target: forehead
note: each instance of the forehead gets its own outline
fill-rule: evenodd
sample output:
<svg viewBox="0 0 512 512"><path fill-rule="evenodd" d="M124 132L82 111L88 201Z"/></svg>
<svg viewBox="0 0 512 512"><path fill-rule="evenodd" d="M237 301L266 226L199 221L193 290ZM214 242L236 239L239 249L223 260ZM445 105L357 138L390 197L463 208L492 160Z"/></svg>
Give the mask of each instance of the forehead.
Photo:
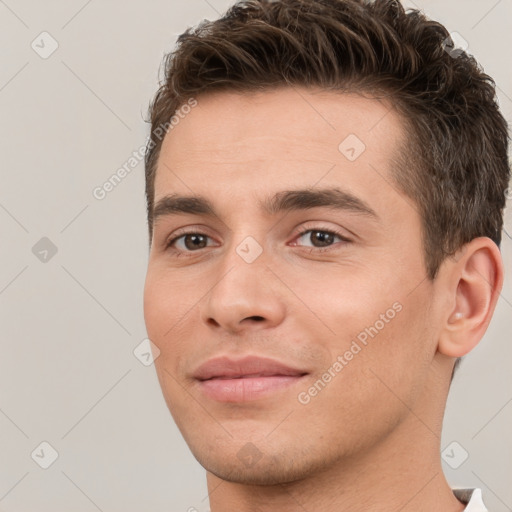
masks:
<svg viewBox="0 0 512 512"><path fill-rule="evenodd" d="M172 191L183 193L197 192L214 194L228 185L232 190L249 188L254 192L274 186L290 188L299 182L310 187L328 173L328 180L354 188L369 173L389 173L392 159L404 136L402 121L389 103L352 94L314 89L283 87L279 89L251 93L215 92L197 96L197 105L169 130L162 144L155 180L155 201Z"/></svg>
<svg viewBox="0 0 512 512"><path fill-rule="evenodd" d="M399 131L400 121L390 102L361 96L357 94L295 87L282 87L277 89L260 92L237 93L233 92L210 92L196 98L198 104L187 114L182 116L178 124L171 129L165 138L163 147L172 144L173 135L187 138L190 143L194 142L195 149L217 149L229 152L229 144L235 141L241 142L248 137L270 138L289 135L308 138L313 141L324 141L328 144L339 139L344 132L351 133L356 130L362 140L370 138L373 133L383 135L393 126L393 131Z"/></svg>

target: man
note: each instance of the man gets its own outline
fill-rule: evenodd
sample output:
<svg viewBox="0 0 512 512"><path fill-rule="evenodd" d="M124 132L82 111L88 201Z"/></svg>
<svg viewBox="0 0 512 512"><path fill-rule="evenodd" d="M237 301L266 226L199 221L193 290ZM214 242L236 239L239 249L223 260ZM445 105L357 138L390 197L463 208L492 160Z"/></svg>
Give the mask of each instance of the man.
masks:
<svg viewBox="0 0 512 512"><path fill-rule="evenodd" d="M493 84L470 56L456 50L445 28L413 10L407 14L398 2L386 0L254 0L236 4L221 19L187 30L166 62L166 77L151 106L152 132L146 155L146 186L151 249L143 303L148 335L160 352L155 364L166 403L193 454L206 470L211 511L379 511L485 511L480 490L452 490L444 477L439 456L443 413L455 363L477 345L489 325L503 282L503 266L499 250L509 172L507 125L496 104Z"/></svg>

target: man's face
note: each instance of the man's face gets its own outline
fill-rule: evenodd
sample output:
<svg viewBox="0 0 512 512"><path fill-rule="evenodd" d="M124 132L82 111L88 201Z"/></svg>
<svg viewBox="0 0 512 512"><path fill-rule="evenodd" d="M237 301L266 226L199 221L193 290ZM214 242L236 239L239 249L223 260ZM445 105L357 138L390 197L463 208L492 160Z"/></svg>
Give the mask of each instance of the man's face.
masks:
<svg viewBox="0 0 512 512"><path fill-rule="evenodd" d="M413 201L399 192L392 178L392 159L404 137L401 119L383 103L355 95L285 88L247 96L220 92L198 97L198 105L166 135L159 159L155 184L155 204L157 208L144 300L145 318L149 337L161 352L154 363L167 405L195 457L209 471L226 480L253 483L280 483L299 479L371 448L423 407L432 362L437 350L435 285L426 278L419 214ZM290 191L302 190L310 194L336 189L341 192L338 206L304 206L305 195L293 194L272 211L261 204ZM173 195L198 196L211 203L215 215L189 210L185 214L163 198Z"/></svg>

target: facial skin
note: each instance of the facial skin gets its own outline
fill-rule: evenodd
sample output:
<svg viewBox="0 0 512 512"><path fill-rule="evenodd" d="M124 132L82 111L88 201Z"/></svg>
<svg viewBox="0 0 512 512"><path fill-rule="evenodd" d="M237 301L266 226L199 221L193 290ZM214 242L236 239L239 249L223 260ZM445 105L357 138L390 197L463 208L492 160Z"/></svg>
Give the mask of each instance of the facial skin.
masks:
<svg viewBox="0 0 512 512"><path fill-rule="evenodd" d="M155 185L155 205L171 194L203 197L211 202L217 215L189 214L160 215L155 219L143 308L149 337L161 351L155 365L165 400L192 453L206 469L212 511L287 510L330 511L463 510L464 506L454 498L442 472L439 453L442 418L454 359L470 351L486 331L502 284L502 268L498 248L487 238L476 239L444 263L435 282L426 278L420 217L413 200L401 193L392 178L393 158L405 136L401 118L387 104L353 94L287 88L255 94L213 93L197 97L198 105L165 137L158 164ZM305 373L302 377L279 381L283 386L260 395L252 391L250 380L239 379L239 395L223 400L213 397L193 374L201 364L222 355L236 361L248 355L270 358ZM259 202L285 191L303 189L311 191L336 188L356 197L376 214L322 206L271 213L261 210ZM338 146L353 133L366 147L354 161L351 150L343 154ZM330 368L331 379L322 387L317 383ZM251 262L241 256L256 256L258 247L263 251ZM182 236L169 248L165 243L177 236ZM372 325L365 344L359 341Z"/></svg>

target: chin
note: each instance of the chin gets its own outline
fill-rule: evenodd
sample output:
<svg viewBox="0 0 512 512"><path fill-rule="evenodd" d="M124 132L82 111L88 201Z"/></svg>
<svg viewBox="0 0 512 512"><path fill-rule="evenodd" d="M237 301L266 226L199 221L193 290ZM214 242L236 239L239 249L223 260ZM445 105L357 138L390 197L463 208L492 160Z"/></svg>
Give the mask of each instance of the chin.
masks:
<svg viewBox="0 0 512 512"><path fill-rule="evenodd" d="M277 467L271 463L267 463L258 468L244 468L239 465L235 465L223 464L222 467L208 467L202 464L205 469L210 473L225 481L246 485L263 486L282 485L302 480L308 476L309 471L299 471L288 468Z"/></svg>
<svg viewBox="0 0 512 512"><path fill-rule="evenodd" d="M326 458L319 457L318 460L308 460L307 456L297 448L293 449L294 456L289 456L282 452L279 456L274 453L270 456L262 453L253 444L249 442L236 452L232 453L228 450L203 452L192 451L194 456L205 470L219 478L226 481L246 485L265 486L280 485L300 481L309 477L325 468Z"/></svg>

